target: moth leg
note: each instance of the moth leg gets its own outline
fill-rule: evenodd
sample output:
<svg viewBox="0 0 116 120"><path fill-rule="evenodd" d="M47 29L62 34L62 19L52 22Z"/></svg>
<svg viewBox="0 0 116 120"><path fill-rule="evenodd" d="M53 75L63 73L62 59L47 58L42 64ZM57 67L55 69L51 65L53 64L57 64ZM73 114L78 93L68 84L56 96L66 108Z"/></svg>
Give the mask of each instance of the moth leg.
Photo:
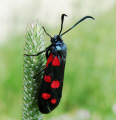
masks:
<svg viewBox="0 0 116 120"><path fill-rule="evenodd" d="M38 74L37 74L32 77L33 78L37 78L35 77L39 76L39 74L40 74L46 69L41 70Z"/></svg>
<svg viewBox="0 0 116 120"><path fill-rule="evenodd" d="M23 54L26 56L37 56L44 52L48 51L51 47L51 45L49 46L44 50L34 55Z"/></svg>

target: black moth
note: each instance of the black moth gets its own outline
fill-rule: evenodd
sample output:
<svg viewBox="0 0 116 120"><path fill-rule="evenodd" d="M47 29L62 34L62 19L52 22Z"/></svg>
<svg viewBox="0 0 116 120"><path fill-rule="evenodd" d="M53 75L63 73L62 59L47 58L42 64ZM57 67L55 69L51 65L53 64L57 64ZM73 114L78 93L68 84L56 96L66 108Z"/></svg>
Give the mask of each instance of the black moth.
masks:
<svg viewBox="0 0 116 120"><path fill-rule="evenodd" d="M45 32L48 36L50 36L51 40L51 45L46 48L45 50L38 53L34 55L29 55L25 54L23 55L30 56L37 56L44 52L46 52L46 56L47 60L46 66L44 70L44 75L41 84L38 99L38 103L39 109L41 113L45 113L46 114L55 109L58 105L62 96L63 80L64 76L65 62L66 62L67 48L66 44L64 43L62 39L62 35L63 35L69 31L73 28L78 24L87 18L89 18L94 19L94 18L90 16L86 16L84 17L80 20L73 26L69 29L63 33L61 34L63 26L64 16L68 16L66 14L62 14L61 19L61 29L59 33L59 35L54 35L56 36L52 37L47 33L44 27L43 28ZM37 77L37 74L36 76L33 77Z"/></svg>

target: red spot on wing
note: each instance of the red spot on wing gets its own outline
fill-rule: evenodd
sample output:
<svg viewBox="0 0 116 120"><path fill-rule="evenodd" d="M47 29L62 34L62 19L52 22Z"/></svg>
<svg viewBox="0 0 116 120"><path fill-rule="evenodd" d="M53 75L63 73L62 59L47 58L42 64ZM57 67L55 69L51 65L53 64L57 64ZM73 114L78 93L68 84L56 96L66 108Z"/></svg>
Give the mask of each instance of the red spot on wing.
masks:
<svg viewBox="0 0 116 120"><path fill-rule="evenodd" d="M55 104L57 100L54 98L53 100L52 98L50 102L53 104Z"/></svg>
<svg viewBox="0 0 116 120"><path fill-rule="evenodd" d="M58 88L60 86L60 82L58 81L53 81L51 84L51 88Z"/></svg>
<svg viewBox="0 0 116 120"><path fill-rule="evenodd" d="M42 98L44 98L46 100L50 98L52 96L50 94L46 93L42 93Z"/></svg>
<svg viewBox="0 0 116 120"><path fill-rule="evenodd" d="M52 65L55 66L59 66L60 65L60 61L58 57L56 56L55 56L52 62Z"/></svg>
<svg viewBox="0 0 116 120"><path fill-rule="evenodd" d="M50 76L46 76L45 74L44 79L45 81L50 83L51 81L51 77Z"/></svg>
<svg viewBox="0 0 116 120"><path fill-rule="evenodd" d="M53 54L51 53L48 58L46 65L46 67L47 67L49 63L53 60Z"/></svg>

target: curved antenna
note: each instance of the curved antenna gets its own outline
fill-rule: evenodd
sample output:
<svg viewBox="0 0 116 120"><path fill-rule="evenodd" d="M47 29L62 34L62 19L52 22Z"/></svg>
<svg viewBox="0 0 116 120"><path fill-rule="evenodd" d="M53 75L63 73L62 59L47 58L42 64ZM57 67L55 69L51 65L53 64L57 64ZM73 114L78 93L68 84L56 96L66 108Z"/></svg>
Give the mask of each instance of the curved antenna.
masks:
<svg viewBox="0 0 116 120"><path fill-rule="evenodd" d="M78 24L84 20L88 18L90 18L94 20L96 20L92 17L90 16L86 16L81 19L73 26L69 29L63 33L62 32L61 36L68 32L69 31L73 28Z"/></svg>
<svg viewBox="0 0 116 120"><path fill-rule="evenodd" d="M51 35L49 35L46 31L44 27L41 28L43 28L45 33L51 38L52 38Z"/></svg>
<svg viewBox="0 0 116 120"><path fill-rule="evenodd" d="M63 26L64 16L68 16L66 14L62 14L61 19L61 29L59 33L59 36L61 34Z"/></svg>

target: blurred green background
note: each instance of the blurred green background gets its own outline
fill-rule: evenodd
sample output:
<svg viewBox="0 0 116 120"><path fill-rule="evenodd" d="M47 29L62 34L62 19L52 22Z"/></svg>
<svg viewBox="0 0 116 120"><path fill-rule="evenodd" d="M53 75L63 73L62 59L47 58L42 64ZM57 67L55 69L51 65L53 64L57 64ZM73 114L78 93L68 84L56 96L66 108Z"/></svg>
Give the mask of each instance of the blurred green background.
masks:
<svg viewBox="0 0 116 120"><path fill-rule="evenodd" d="M60 17L63 12L69 15L69 17L65 18L63 30L64 31L66 30L74 24L85 15L92 15L96 20L87 19L62 37L68 48L67 58L65 70L63 92L62 98L60 103L58 107L54 111L47 115L46 114L44 120L53 119L54 120L58 117L62 115L67 115L73 116L73 120L77 120L78 116L80 117L79 120L85 120L83 119L92 120L115 120L116 118L116 61L116 30L115 32L116 24L116 7L113 0L110 1L110 3L103 7L103 2L101 2L101 9L99 6L100 1L98 1L83 3L84 2L68 1L71 4L68 6L66 1L62 1L62 5L60 4L61 0L57 5L52 0L50 1L55 11L51 11L51 7L46 8L46 1L42 2L41 0L34 3L32 2L29 3L35 8L31 11L27 3L28 8L19 12L24 12L30 10L27 14L23 22L23 13L16 14L19 9L23 9L19 7L12 15L3 14L5 20L8 17L8 21L11 21L12 24L4 22L3 18L0 18L2 20L0 21L1 25L0 32L1 36L0 41L0 120L21 120L22 100L22 62L24 39L25 41L26 26L37 20L45 27L47 32L52 36L59 33L60 25ZM50 37L46 36L46 47L50 44L49 38ZM3 2L2 4L10 8L11 3ZM20 6L23 4L25 7L27 0L24 4L20 2ZM7 31L5 30L3 25L6 25ZM59 6L64 7L60 11ZM51 23L50 19L57 23ZM81 112L85 118L80 116ZM37 12L42 13L36 16ZM81 110L86 110L85 114ZM19 21L19 15L21 19ZM86 114L86 112L89 116L89 118ZM12 11L16 9L12 9ZM37 5L34 4L37 3Z"/></svg>

